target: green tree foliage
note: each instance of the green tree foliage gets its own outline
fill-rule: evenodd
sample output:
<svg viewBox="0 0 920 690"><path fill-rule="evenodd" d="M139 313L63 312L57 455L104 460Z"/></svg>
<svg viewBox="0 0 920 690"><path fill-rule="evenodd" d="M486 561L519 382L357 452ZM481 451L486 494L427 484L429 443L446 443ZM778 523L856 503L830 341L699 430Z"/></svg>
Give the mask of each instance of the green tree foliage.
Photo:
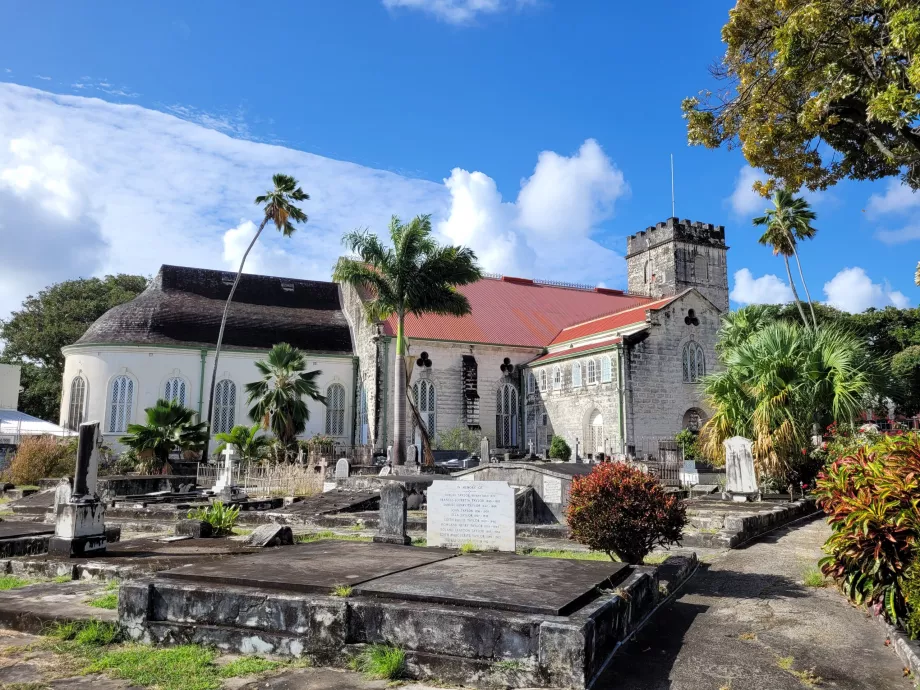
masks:
<svg viewBox="0 0 920 690"><path fill-rule="evenodd" d="M556 435L554 435L551 440L550 447L548 453L549 457L553 459L558 459L567 462L570 458L572 453L571 449L563 437Z"/></svg>
<svg viewBox="0 0 920 690"><path fill-rule="evenodd" d="M7 320L0 320L0 340L3 344L0 362L20 365L22 369L21 384L24 390L20 396L19 410L46 420L57 421L59 414L64 358L60 348L72 344L82 336L88 327L108 310L132 299L145 289L147 279L142 276L119 274L98 278L71 280L52 285L39 292L37 296L28 296L18 311L14 311Z"/></svg>
<svg viewBox="0 0 920 690"><path fill-rule="evenodd" d="M915 0L738 0L721 32L728 49L712 74L724 84L717 93L706 92L683 102L690 143L712 147L740 145L748 162L788 189L822 189L844 178L863 180L899 175L914 189L920 187L920 8ZM767 183L760 191L770 192L772 184Z"/></svg>
<svg viewBox="0 0 920 690"><path fill-rule="evenodd" d="M256 197L254 203L263 207L263 218L255 235L245 251L224 308L216 345L209 396L207 425L211 429L213 416L215 391L219 359L227 318L236 289L241 278L247 257L268 222L272 221L285 238L292 236L296 230L293 223L307 223L308 217L296 204L310 199L299 186L296 179L291 176L279 173L272 176L273 188L264 194ZM207 441L204 448L207 456Z"/></svg>
<svg viewBox="0 0 920 690"><path fill-rule="evenodd" d="M407 314L422 316L427 313L462 317L470 312L469 301L455 287L478 281L482 277L474 252L464 247L438 245L432 236L430 216L422 215L405 224L393 215L389 227L391 247L385 246L377 236L365 231L355 231L344 235L343 244L356 256L340 258L334 270L333 280L351 285L368 295L364 304L367 317L372 322L384 320L393 315L397 316L397 339L395 356L393 462L397 465L405 464L406 443L407 383L406 377L408 348L404 332L404 319Z"/></svg>
<svg viewBox="0 0 920 690"><path fill-rule="evenodd" d="M156 462L155 469L163 468L168 461L169 453L175 449L198 451L202 449L208 438L206 423L196 421L196 413L178 402L159 399L152 408L145 408L146 424L130 424L127 428L127 435L119 440L137 452L141 458L152 456Z"/></svg>
<svg viewBox="0 0 920 690"><path fill-rule="evenodd" d="M286 343L280 343L275 345L269 353L267 360L258 361L254 364L262 376L261 380L246 384L245 388L251 405L249 415L252 420L271 430L279 441L286 447L293 443L298 435L304 432L309 416L309 410L303 399L305 396L325 404L325 397L317 390L316 379L322 374L320 370L306 371L306 360L303 352Z"/></svg>
<svg viewBox="0 0 920 690"><path fill-rule="evenodd" d="M891 361L891 373L898 390L900 408L913 413L920 409L920 345L913 345L895 355Z"/></svg>
<svg viewBox="0 0 920 690"><path fill-rule="evenodd" d="M720 348L721 370L704 380L705 393L714 412L701 431L700 450L711 461L721 464L724 460L723 441L737 434L752 439L754 456L761 476L793 479L794 469L800 456L807 453L813 424L818 423L822 429L833 421L852 422L865 407L866 400L884 386L884 366L868 353L862 340L851 332L832 324L817 330L806 328L795 321L776 320L743 336L734 331L728 337L735 345ZM735 316L722 329L731 331L745 318Z"/></svg>
<svg viewBox="0 0 920 690"><path fill-rule="evenodd" d="M257 423L251 426L239 425L233 427L229 433L218 433L214 437L222 443L214 450L217 455L221 454L228 445L232 445L240 461L260 461L268 455L272 440L267 437L260 435L261 425Z"/></svg>
<svg viewBox="0 0 920 690"><path fill-rule="evenodd" d="M464 450L472 453L479 451L482 436L480 432L472 430L465 426L458 426L437 434L436 447L439 450Z"/></svg>

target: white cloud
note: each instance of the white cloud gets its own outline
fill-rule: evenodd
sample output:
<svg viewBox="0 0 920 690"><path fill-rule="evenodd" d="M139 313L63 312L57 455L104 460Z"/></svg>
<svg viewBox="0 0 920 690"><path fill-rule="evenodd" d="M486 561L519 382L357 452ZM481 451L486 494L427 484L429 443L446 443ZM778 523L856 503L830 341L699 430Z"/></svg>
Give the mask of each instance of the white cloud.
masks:
<svg viewBox="0 0 920 690"><path fill-rule="evenodd" d="M824 291L829 305L841 310L853 313L859 313L873 307L880 308L892 305L901 308L909 307L909 299L901 292L891 290L890 285L874 283L861 267L853 267L843 269L824 285Z"/></svg>
<svg viewBox="0 0 920 690"><path fill-rule="evenodd" d="M489 15L511 10L520 9L527 6L536 4L536 0L383 0L384 7L391 10L398 8L417 10L430 14L443 21L455 24L468 24L474 21L479 15Z"/></svg>
<svg viewBox="0 0 920 690"><path fill-rule="evenodd" d="M775 275L767 274L755 279L749 268L744 268L734 273L734 284L730 294L730 299L742 305L753 304L780 304L792 301L794 297L790 285Z"/></svg>
<svg viewBox="0 0 920 690"><path fill-rule="evenodd" d="M454 169L445 183L451 195L450 214L436 228L450 242L473 246L486 270L509 275L575 281L595 284L600 281L610 282L622 275L624 267L620 255L598 244L591 236L598 223L612 217L616 200L629 192L622 174L594 140L588 139L571 158L547 151L540 154L533 174L524 180L516 201L503 201L494 181L484 173Z"/></svg>
<svg viewBox="0 0 920 690"><path fill-rule="evenodd" d="M920 207L920 194L906 185L896 180L889 180L885 194L874 194L870 196L867 208L868 213L874 216L891 213L902 213Z"/></svg>
<svg viewBox="0 0 920 690"><path fill-rule="evenodd" d="M40 75L35 75L35 77L41 80L48 81L52 80L52 77L48 76Z"/></svg>
<svg viewBox="0 0 920 690"><path fill-rule="evenodd" d="M875 232L875 237L884 243L890 245L900 244L920 239L920 223L913 223L894 230L880 229Z"/></svg>
<svg viewBox="0 0 920 690"><path fill-rule="evenodd" d="M735 215L750 215L762 213L769 205L769 201L753 190L752 185L759 180L763 180L763 175L757 170L749 166L743 166L739 172L734 189L728 201Z"/></svg>

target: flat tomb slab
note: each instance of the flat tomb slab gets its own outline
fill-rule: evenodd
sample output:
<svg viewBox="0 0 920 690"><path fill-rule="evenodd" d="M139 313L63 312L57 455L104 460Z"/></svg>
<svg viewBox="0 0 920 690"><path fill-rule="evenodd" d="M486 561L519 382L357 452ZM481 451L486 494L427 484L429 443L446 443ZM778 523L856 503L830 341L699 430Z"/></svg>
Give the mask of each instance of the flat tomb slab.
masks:
<svg viewBox="0 0 920 690"><path fill-rule="evenodd" d="M379 499L379 491L344 491L334 490L306 498L276 512L287 515L302 515L309 516L344 511L348 512L376 506L372 505Z"/></svg>
<svg viewBox="0 0 920 690"><path fill-rule="evenodd" d="M568 615L596 597L600 588L613 588L626 577L631 570L626 564L488 553L464 555L423 566L409 574L381 577L355 587L355 593L398 599L471 607L483 607L516 612L549 615Z"/></svg>
<svg viewBox="0 0 920 690"><path fill-rule="evenodd" d="M320 540L316 542L272 549L254 556L236 558L231 561L198 564L158 573L162 577L216 584L235 585L286 590L297 592L329 594L338 585L355 585L376 578L402 573L407 570L418 571L419 567L455 557L457 552L440 549L414 547L377 543Z"/></svg>
<svg viewBox="0 0 920 690"><path fill-rule="evenodd" d="M55 526L41 523L22 521L9 521L5 520L0 522L0 539L8 539L27 536L33 536L53 534L55 530Z"/></svg>

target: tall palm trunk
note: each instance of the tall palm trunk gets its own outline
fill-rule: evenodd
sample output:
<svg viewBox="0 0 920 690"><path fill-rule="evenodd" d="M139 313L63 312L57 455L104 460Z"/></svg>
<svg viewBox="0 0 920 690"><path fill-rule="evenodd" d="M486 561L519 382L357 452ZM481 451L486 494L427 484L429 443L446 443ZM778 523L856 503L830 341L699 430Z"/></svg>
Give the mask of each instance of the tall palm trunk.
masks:
<svg viewBox="0 0 920 690"><path fill-rule="evenodd" d="M792 276L790 264L787 256L784 254L783 256L786 268L790 286L794 296L795 302L806 329L810 329L810 325L801 304L796 287Z"/></svg>
<svg viewBox="0 0 920 690"><path fill-rule="evenodd" d="M404 322L404 315L400 310L398 317L396 360L394 374L394 425L392 465L404 465L406 458L406 368L405 349L403 332Z"/></svg>
<svg viewBox="0 0 920 690"><path fill-rule="evenodd" d="M206 462L208 458L210 438L213 433L212 428L213 408L218 362L230 306L242 274L247 257L262 232L270 217L267 213L243 256L236 276L224 308L216 346L209 396L207 421L208 425L208 433L201 459Z"/></svg>
<svg viewBox="0 0 920 690"><path fill-rule="evenodd" d="M818 331L818 326L812 301L805 281L803 272L798 254L794 243L793 245L793 253L795 257L800 277L809 307L810 312L815 331Z"/></svg>

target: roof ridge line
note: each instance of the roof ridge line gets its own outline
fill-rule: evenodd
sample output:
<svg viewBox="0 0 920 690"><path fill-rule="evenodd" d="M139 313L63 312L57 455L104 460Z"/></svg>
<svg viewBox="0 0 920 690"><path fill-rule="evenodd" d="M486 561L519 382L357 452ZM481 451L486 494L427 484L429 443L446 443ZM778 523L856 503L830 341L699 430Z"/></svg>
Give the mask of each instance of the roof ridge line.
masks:
<svg viewBox="0 0 920 690"><path fill-rule="evenodd" d="M673 299L673 297L669 297L665 298L658 298L646 303L637 305L612 312L584 321L573 324L560 330L556 337L564 331L588 324L619 314L625 313L632 310L643 308L651 308L651 306L667 299Z"/></svg>

